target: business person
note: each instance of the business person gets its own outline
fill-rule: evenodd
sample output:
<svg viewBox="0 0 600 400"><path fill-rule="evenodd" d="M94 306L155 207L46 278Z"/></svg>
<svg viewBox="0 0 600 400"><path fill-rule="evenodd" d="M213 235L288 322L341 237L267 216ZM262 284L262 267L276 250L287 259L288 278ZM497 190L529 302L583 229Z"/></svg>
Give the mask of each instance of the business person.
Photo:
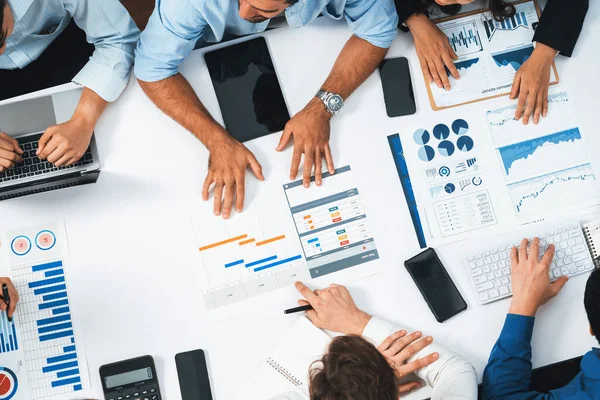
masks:
<svg viewBox="0 0 600 400"><path fill-rule="evenodd" d="M125 9L118 0L0 0L0 82L2 98L8 98L23 94L23 88L28 88L32 91L41 89L35 85L44 85L46 78L58 84L74 82L84 87L82 96L72 118L65 123L49 127L40 139L37 154L40 159L44 159L58 166L69 165L78 161L87 149L96 124L108 103L117 99L127 84L134 57L134 48L139 36L139 31ZM16 142L0 134L0 172L20 162L23 151ZM80 70L73 71L73 66L82 61ZM88 55L87 49L86 38L91 49ZM74 42L64 39L77 38Z"/></svg>
<svg viewBox="0 0 600 400"><path fill-rule="evenodd" d="M534 36L535 49L529 59L525 61L515 75L510 96L511 99L519 98L515 115L517 120L522 118L523 124L528 124L531 118L536 125L541 116L546 116L548 109L548 91L552 64L556 55L571 56L582 28L590 0L548 0L542 14ZM441 10L448 14L458 14L461 5L472 3L472 0L411 0L395 0L401 26L407 28L412 33L417 53L423 73L430 82L435 82L438 87L452 90L446 71L446 67L455 79L460 79L460 75L453 63L457 56L451 47L445 34L428 19L428 10L433 6L441 6ZM490 9L495 19L501 21L514 15L515 9L508 0L481 0L482 5Z"/></svg>
<svg viewBox="0 0 600 400"><path fill-rule="evenodd" d="M12 318L16 309L16 306L19 300L18 294L10 278L4 277L0 277L0 288L4 284L8 285L8 290L10 299L10 303L7 307L4 297L2 296L2 292L0 289L0 312L7 312L8 317Z"/></svg>
<svg viewBox="0 0 600 400"><path fill-rule="evenodd" d="M539 239L535 238L528 253L528 240L523 240L518 250L514 247L511 256L513 298L502 332L492 351L483 375L483 393L485 399L516 400L520 399L535 400L566 399L600 399L600 349L594 348L584 356L581 362L581 372L565 387L545 393L533 392L530 387L532 366L531 361L532 352L531 342L536 313L540 307L558 294L569 278L563 276L551 284L549 277L549 269L555 252L554 245L550 245L540 261L540 250ZM589 331L600 343L600 270L595 270L588 279L584 296L584 305L590 325Z"/></svg>
<svg viewBox="0 0 600 400"><path fill-rule="evenodd" d="M136 49L135 73L143 90L160 109L197 137L210 151L208 170L203 187L203 199L208 200L210 187L214 184L214 213L228 219L236 196L235 209L243 211L245 171L249 165L257 179L264 180L260 163L244 145L231 137L208 113L187 81L178 71L179 66L197 44L216 43L231 35L239 36L264 31L269 24L269 20L284 14L290 27L299 28L312 22L320 15L335 19L345 18L354 33L341 52L329 76L313 99L286 124L277 151L283 150L293 137L294 149L290 172L291 179L295 179L304 154L303 173L304 186L309 187L311 174L314 166L316 184L320 186L322 179L322 162L326 162L328 171L334 173L334 164L329 146L330 120L343 106L343 102L379 65L396 35L397 29L397 17L392 0L313 0L309 1L287 0L217 0L209 2L198 0L158 0L154 11Z"/></svg>
<svg viewBox="0 0 600 400"><path fill-rule="evenodd" d="M413 373L433 389L432 400L477 400L477 378L473 367L458 356L434 342L431 336L423 337L421 332L408 329L372 316L357 308L348 290L344 286L332 285L325 289L312 291L299 281L295 286L305 299L299 301L300 305L310 305L314 308L306 313L316 327L346 335L333 339L326 354L311 368L308 388L302 388L277 396L272 400L349 400L353 399L370 400L395 400L402 395L421 386L421 382L409 379Z"/></svg>

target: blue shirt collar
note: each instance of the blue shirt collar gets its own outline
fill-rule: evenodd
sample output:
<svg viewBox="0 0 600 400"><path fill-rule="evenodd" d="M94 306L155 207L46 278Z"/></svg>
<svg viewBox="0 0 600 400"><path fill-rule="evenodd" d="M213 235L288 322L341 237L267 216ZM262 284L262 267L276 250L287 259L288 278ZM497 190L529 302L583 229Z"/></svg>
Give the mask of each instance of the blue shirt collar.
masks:
<svg viewBox="0 0 600 400"><path fill-rule="evenodd" d="M592 351L585 354L581 362L581 369L584 375L589 378L597 380L600 380L600 348L593 348Z"/></svg>
<svg viewBox="0 0 600 400"><path fill-rule="evenodd" d="M15 23L21 19L26 13L34 1L35 0L9 0L8 3L11 9Z"/></svg>

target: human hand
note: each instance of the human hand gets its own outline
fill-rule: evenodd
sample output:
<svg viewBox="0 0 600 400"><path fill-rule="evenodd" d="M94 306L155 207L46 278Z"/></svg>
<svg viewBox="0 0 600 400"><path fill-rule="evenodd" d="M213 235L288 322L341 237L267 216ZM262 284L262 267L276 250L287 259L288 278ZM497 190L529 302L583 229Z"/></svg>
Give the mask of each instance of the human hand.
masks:
<svg viewBox="0 0 600 400"><path fill-rule="evenodd" d="M47 129L39 140L38 148L36 152L38 158L52 163L57 167L70 165L80 160L88 148L94 128L94 125L81 118L75 117L64 123L50 127Z"/></svg>
<svg viewBox="0 0 600 400"><path fill-rule="evenodd" d="M290 178L295 180L298 172L302 156L304 153L304 160L303 183L305 187L309 187L312 170L314 164L315 170L315 181L317 185L321 185L322 181L322 166L323 158L325 158L329 173L333 174L335 171L333 160L329 145L330 129L329 121L332 115L328 113L323 104L319 99L314 98L305 108L294 116L286 125L276 150L281 151L286 147L293 135L294 138L294 151L291 164Z"/></svg>
<svg viewBox="0 0 600 400"><path fill-rule="evenodd" d="M23 151L18 144L17 140L2 132L0 132L0 173L8 169L12 168L18 163L22 161L22 157Z"/></svg>
<svg viewBox="0 0 600 400"><path fill-rule="evenodd" d="M439 358L439 354L434 352L426 356L410 362L408 362L413 356L422 350L433 342L431 335L421 340L422 333L418 331L407 335L407 330L401 330L387 337L378 348L381 354L387 359L389 364L393 368L398 379L402 379L412 373L433 363ZM399 386L400 393L405 393L420 387L420 383L415 380L410 382L405 382Z"/></svg>
<svg viewBox="0 0 600 400"><path fill-rule="evenodd" d="M455 79L460 79L460 75L452 60L459 58L452 48L446 35L423 14L415 14L407 19L405 23L413 35L416 50L424 76L430 82L435 82L438 87L449 91L451 87L446 70L446 67Z"/></svg>
<svg viewBox="0 0 600 400"><path fill-rule="evenodd" d="M211 146L208 167L208 173L203 185L202 196L204 201L208 200L210 187L214 182L214 212L216 216L221 214L225 219L229 218L233 206L234 190L236 194L236 211L240 213L243 209L245 190L245 171L249 165L255 175L260 181L264 180L261 166L253 154L241 143L234 139L225 132L222 138L215 145Z"/></svg>
<svg viewBox="0 0 600 400"><path fill-rule="evenodd" d="M557 52L552 48L543 44L538 42L534 50L529 59L524 62L515 75L510 96L511 99L519 98L515 115L515 119L518 120L523 116L523 124L527 125L532 115L534 124L538 123L541 115L546 117L548 109L548 92L551 68L554 59Z"/></svg>
<svg viewBox="0 0 600 400"><path fill-rule="evenodd" d="M541 306L557 295L567 281L569 277L562 276L552 284L549 275L549 271L555 251L554 245L549 245L540 261L539 257L540 247L540 239L535 237L530 246L528 255L527 249L529 242L527 239L523 239L518 250L514 246L511 253L511 275L513 296L510 308L509 313L527 316L534 316L539 308Z"/></svg>
<svg viewBox="0 0 600 400"><path fill-rule="evenodd" d="M325 289L312 291L300 282L296 282L295 286L300 293L304 296L306 300L299 300L297 304L304 305L311 305L313 309L306 312L309 319L319 328L346 334L362 335L364 329L371 318L371 316L357 308L349 292L345 287L334 284Z"/></svg>
<svg viewBox="0 0 600 400"><path fill-rule="evenodd" d="M8 307L5 303L0 291L0 307L0 311L7 311L8 318L12 318L16 308L19 298L18 294L10 278L0 277L0 288L4 284L8 285L8 289L10 298L10 303Z"/></svg>

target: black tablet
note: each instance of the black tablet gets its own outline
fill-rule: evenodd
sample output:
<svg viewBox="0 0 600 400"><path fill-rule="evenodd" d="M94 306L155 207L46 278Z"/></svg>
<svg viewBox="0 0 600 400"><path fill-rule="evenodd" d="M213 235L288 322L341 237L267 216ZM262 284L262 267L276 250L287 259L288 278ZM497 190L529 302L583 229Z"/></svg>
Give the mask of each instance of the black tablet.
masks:
<svg viewBox="0 0 600 400"><path fill-rule="evenodd" d="M283 130L290 117L266 41L262 36L251 40L209 52L204 56L212 81L227 131L238 141L243 142Z"/></svg>

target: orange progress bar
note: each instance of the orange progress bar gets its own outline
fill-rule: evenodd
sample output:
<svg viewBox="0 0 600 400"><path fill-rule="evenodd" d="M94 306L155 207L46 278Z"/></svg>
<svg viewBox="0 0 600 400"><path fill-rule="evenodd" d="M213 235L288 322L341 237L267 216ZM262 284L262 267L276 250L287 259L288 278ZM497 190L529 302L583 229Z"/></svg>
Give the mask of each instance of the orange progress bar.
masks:
<svg viewBox="0 0 600 400"><path fill-rule="evenodd" d="M280 240L285 238L285 235L283 235L268 239L260 242L256 242L256 246L260 246L263 245Z"/></svg>
<svg viewBox="0 0 600 400"><path fill-rule="evenodd" d="M254 238L250 238L252 239L245 240L238 243L240 246L254 242L255 242L255 239Z"/></svg>
<svg viewBox="0 0 600 400"><path fill-rule="evenodd" d="M243 239L247 237L247 233L236 237L219 242L215 243L202 247L199 248L199 251L203 251L229 243L234 242L238 240Z"/></svg>

